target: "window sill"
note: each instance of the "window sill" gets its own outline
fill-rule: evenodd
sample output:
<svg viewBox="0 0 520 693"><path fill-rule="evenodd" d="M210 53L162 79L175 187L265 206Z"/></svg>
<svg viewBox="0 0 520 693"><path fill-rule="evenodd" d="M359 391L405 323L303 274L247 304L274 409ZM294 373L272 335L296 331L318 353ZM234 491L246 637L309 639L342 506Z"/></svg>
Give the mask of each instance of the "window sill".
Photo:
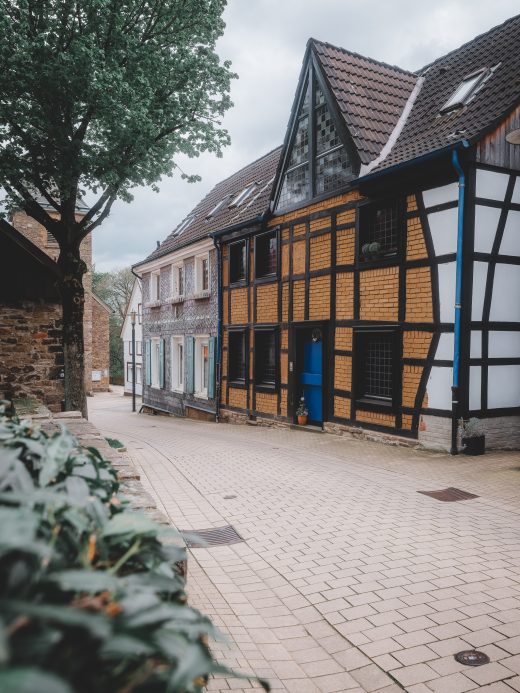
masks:
<svg viewBox="0 0 520 693"><path fill-rule="evenodd" d="M355 402L357 408L365 409L366 410L383 412L389 414L395 414L395 407L394 403L390 401L388 402L374 398L364 397L365 398L356 399Z"/></svg>
<svg viewBox="0 0 520 693"><path fill-rule="evenodd" d="M260 276L255 276L255 283L259 284L262 283L272 282L277 280L278 278L278 272Z"/></svg>
<svg viewBox="0 0 520 693"><path fill-rule="evenodd" d="M245 278L241 279L235 280L234 281L230 281L229 286L229 288L235 288L242 287L246 286L247 282Z"/></svg>
<svg viewBox="0 0 520 693"><path fill-rule="evenodd" d="M201 391L203 392L196 392L194 393L194 397L200 399L208 400L208 397L207 392Z"/></svg>
<svg viewBox="0 0 520 693"><path fill-rule="evenodd" d="M361 269L365 268L384 267L399 264L400 260L400 253L395 253L395 254L379 258L369 259L363 259L360 255L358 262L358 267Z"/></svg>
<svg viewBox="0 0 520 693"><path fill-rule="evenodd" d="M159 300L154 300L156 301L151 301L145 304L145 307L150 308L156 308L161 306L161 301Z"/></svg>
<svg viewBox="0 0 520 693"><path fill-rule="evenodd" d="M179 388L172 388L172 392L178 394L184 394L184 390Z"/></svg>
<svg viewBox="0 0 520 693"><path fill-rule="evenodd" d="M228 386L233 387L239 389L247 389L247 384L243 381L233 380L235 381L232 380L228 381Z"/></svg>
<svg viewBox="0 0 520 693"><path fill-rule="evenodd" d="M200 291L193 294L193 299L197 300L209 298L210 296L210 290L202 290L204 291Z"/></svg>
<svg viewBox="0 0 520 693"><path fill-rule="evenodd" d="M169 303L172 304L178 304L184 302L185 297L183 296L185 295L181 295L177 296L174 296L169 298Z"/></svg>
<svg viewBox="0 0 520 693"><path fill-rule="evenodd" d="M255 390L259 392L272 393L276 393L277 391L277 385L275 384L271 384L255 383Z"/></svg>

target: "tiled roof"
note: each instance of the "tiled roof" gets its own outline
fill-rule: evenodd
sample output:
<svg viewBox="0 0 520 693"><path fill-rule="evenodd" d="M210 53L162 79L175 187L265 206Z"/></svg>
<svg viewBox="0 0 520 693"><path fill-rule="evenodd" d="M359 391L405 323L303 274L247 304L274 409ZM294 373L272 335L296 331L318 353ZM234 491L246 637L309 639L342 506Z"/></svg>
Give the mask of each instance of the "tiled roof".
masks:
<svg viewBox="0 0 520 693"><path fill-rule="evenodd" d="M155 259L207 237L210 233L219 231L235 225L255 220L267 210L276 171L282 147L278 147L217 184L211 191L190 213L188 217L194 218L177 236L176 232L182 225L182 221L157 249L146 258L141 264ZM257 182L257 188L238 206L229 208L229 204L247 185ZM227 200L218 211L207 220L208 215L221 200Z"/></svg>
<svg viewBox="0 0 520 693"><path fill-rule="evenodd" d="M414 87L418 78L416 74L348 51L311 38L310 43L314 48L320 64L363 164L367 164L377 157L394 129Z"/></svg>
<svg viewBox="0 0 520 693"><path fill-rule="evenodd" d="M474 39L430 64L417 73L425 79L401 133L389 154L376 169L383 169L443 148L463 139L476 140L506 117L509 112L520 103L520 14ZM463 107L440 115L440 110L452 95L465 77L482 68L493 70L490 76Z"/></svg>

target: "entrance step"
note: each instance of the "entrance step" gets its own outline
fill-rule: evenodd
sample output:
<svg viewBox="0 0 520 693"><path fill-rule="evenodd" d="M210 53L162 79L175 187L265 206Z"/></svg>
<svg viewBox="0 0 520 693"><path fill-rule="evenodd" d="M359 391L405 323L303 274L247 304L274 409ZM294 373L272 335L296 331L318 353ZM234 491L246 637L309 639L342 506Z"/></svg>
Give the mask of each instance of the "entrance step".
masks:
<svg viewBox="0 0 520 693"><path fill-rule="evenodd" d="M291 424L290 426L291 430L295 430L313 433L324 433L324 431L321 426L311 425L305 425Z"/></svg>

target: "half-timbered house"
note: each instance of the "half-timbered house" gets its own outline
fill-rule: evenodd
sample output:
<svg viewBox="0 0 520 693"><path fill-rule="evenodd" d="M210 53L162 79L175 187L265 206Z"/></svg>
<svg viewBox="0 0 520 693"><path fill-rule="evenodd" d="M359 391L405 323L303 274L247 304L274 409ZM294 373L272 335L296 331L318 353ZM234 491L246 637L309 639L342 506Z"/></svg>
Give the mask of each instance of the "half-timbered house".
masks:
<svg viewBox="0 0 520 693"><path fill-rule="evenodd" d="M227 229L215 235L222 252L222 413L229 418L294 423L298 404L304 397L311 423L327 429L369 428L457 450L457 419L476 415L485 421L488 446L512 447L520 445L520 145L520 66L520 16L510 20L414 73L311 39L308 43L267 216L260 228Z"/></svg>

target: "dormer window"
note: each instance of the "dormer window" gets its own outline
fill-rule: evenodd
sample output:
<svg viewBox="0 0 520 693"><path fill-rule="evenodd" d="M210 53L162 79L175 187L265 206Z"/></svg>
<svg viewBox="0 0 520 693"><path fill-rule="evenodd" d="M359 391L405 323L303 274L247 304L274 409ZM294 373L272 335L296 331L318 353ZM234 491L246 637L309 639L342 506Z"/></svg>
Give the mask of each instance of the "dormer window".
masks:
<svg viewBox="0 0 520 693"><path fill-rule="evenodd" d="M464 78L450 98L441 109L441 114L462 106L468 101L482 81L486 73L486 70L480 70L473 73Z"/></svg>
<svg viewBox="0 0 520 693"><path fill-rule="evenodd" d="M232 208L240 206L258 186L258 183L254 182L247 186L230 202L229 207Z"/></svg>

